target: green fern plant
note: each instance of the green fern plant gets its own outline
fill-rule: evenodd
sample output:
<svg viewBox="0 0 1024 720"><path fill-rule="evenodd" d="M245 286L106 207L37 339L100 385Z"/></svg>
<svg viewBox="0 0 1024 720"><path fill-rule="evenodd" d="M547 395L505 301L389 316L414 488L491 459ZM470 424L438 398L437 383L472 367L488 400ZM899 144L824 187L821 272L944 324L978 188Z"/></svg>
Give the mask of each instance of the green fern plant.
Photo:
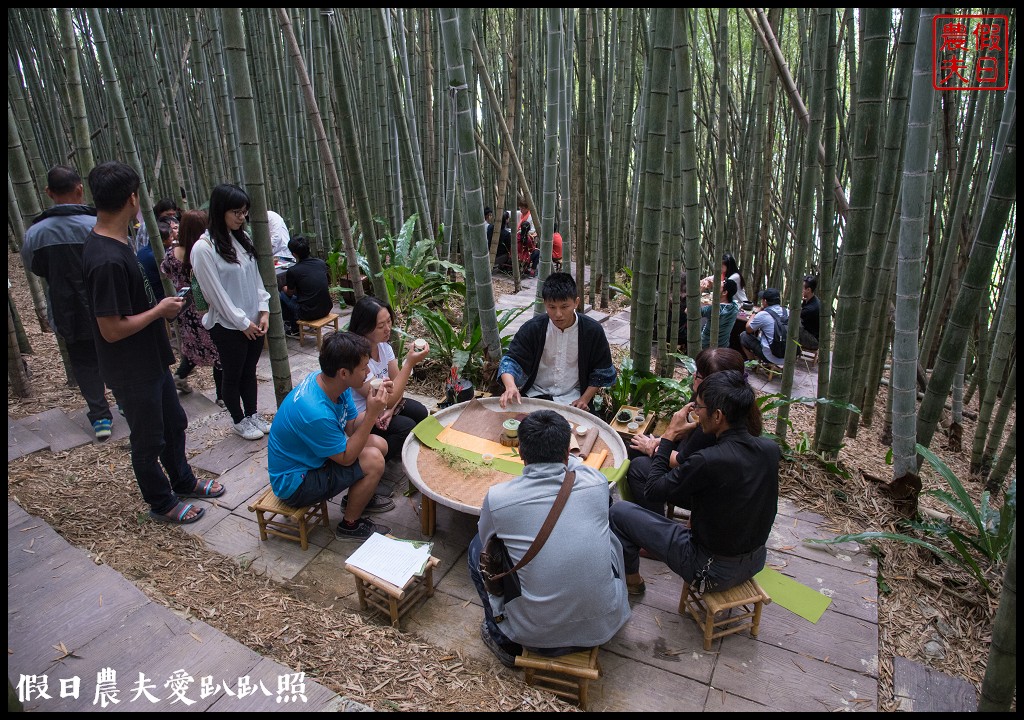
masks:
<svg viewBox="0 0 1024 720"><path fill-rule="evenodd" d="M990 564L996 564L1005 560L1009 553L1011 539L1016 517L1015 478L1004 494L1003 505L997 509L990 504L991 497L989 491L984 491L977 507L955 474L945 463L927 448L918 443L917 450L947 483L949 489L929 490L921 495L935 497L948 507L953 514L964 522L968 530L962 530L944 520L920 521L905 521L900 525L917 532L925 537L895 532L869 532L841 535L831 539L804 541L809 543L832 544L850 541L868 543L877 540L889 540L918 546L929 550L945 561L962 569L972 575L987 592L992 592L986 573L979 562L979 557Z"/></svg>

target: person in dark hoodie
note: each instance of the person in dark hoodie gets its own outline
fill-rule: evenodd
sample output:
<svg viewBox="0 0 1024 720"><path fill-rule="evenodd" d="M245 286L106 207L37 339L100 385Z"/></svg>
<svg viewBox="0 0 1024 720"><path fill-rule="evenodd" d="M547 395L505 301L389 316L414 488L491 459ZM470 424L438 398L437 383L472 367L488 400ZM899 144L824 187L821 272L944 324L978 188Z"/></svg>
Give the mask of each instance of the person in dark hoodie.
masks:
<svg viewBox="0 0 1024 720"><path fill-rule="evenodd" d="M105 395L105 387L100 375L91 324L90 306L83 279L82 258L83 245L96 222L96 210L83 203L84 192L82 178L72 166L56 165L48 171L46 192L55 204L36 218L26 232L21 252L25 267L47 282L48 317L51 327L64 341L73 372L80 391L88 406L87 412L97 440L105 440L111 436L112 414Z"/></svg>

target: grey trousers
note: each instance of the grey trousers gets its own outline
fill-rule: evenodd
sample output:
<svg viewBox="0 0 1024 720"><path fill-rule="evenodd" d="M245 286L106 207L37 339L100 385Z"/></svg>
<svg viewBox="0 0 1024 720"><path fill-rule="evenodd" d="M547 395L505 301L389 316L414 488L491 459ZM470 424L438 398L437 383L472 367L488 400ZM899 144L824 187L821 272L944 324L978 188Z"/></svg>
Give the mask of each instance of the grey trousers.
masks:
<svg viewBox="0 0 1024 720"><path fill-rule="evenodd" d="M618 502L613 505L610 512L610 527L622 543L626 574L639 573L639 550L643 548L666 563L670 569L691 584L703 573L707 590L725 590L740 584L751 578L765 566L766 548L762 546L746 554L727 559L712 556L693 541L691 530L683 524L628 502Z"/></svg>

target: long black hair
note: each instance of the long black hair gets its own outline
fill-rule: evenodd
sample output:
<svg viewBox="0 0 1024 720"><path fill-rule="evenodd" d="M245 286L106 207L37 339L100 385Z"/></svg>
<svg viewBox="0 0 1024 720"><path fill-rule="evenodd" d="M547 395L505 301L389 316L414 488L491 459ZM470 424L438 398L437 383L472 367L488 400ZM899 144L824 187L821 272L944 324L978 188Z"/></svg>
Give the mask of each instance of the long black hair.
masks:
<svg viewBox="0 0 1024 720"><path fill-rule="evenodd" d="M351 316L348 331L355 334L365 337L374 331L377 325L379 312L385 308L388 312L393 325L395 320L395 314L391 307L386 303L373 296L366 295L355 303Z"/></svg>
<svg viewBox="0 0 1024 720"><path fill-rule="evenodd" d="M250 198L241 187L231 184L220 184L213 189L209 204L209 232L218 254L225 260L232 263L239 263L234 247L231 241L233 237L243 248L251 259L255 259L257 254L253 242L244 230L244 224L236 231L232 232L228 230L225 220L225 215L228 211L242 209L248 210L250 206Z"/></svg>
<svg viewBox="0 0 1024 720"><path fill-rule="evenodd" d="M737 262L731 254L725 253L722 259L722 263L725 267L725 278L728 278L735 274L739 275L740 280L739 285L740 288L745 288L745 283L743 277L738 268Z"/></svg>

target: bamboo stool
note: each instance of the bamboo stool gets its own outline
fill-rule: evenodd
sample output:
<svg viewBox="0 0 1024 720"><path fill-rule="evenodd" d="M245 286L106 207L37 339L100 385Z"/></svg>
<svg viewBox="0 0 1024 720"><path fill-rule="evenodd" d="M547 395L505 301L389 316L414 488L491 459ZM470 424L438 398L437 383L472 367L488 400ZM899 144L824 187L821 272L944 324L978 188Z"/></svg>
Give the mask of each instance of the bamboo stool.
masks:
<svg viewBox="0 0 1024 720"><path fill-rule="evenodd" d="M578 703L581 709L586 709L589 681L598 679L601 674L598 658L598 646L587 650L552 658L535 654L524 648L523 653L515 658L515 666L525 669L525 678L528 685L543 688L562 698Z"/></svg>
<svg viewBox="0 0 1024 720"><path fill-rule="evenodd" d="M327 501L323 499L320 503L301 508L293 508L283 503L273 492L272 488L268 487L255 503L248 506L248 510L256 513L261 541L268 541L268 534L294 541L299 542L303 551L308 550L308 537L310 528L315 526L317 520L323 527L329 528Z"/></svg>
<svg viewBox="0 0 1024 720"><path fill-rule="evenodd" d="M422 598L432 597L434 593L433 570L440 560L432 555L422 576L413 576L403 589L385 581L370 573L346 563L344 568L354 575L360 609L365 610L371 606L389 616L393 627L399 628L400 619Z"/></svg>
<svg viewBox="0 0 1024 720"><path fill-rule="evenodd" d="M679 614L689 613L704 632L704 650L710 651L714 639L742 631L749 627L752 637L757 638L761 613L763 604L770 604L771 598L759 585L755 579L751 579L737 586L720 592L707 592L701 595L688 583L684 582L678 610ZM719 612L727 612L727 616L720 620L715 620ZM742 608L742 613L738 615L731 615L734 608Z"/></svg>
<svg viewBox="0 0 1024 720"><path fill-rule="evenodd" d="M812 350L801 347L799 350L799 357L805 364L805 368L808 372L811 367L817 366L818 358L818 349L816 348Z"/></svg>
<svg viewBox="0 0 1024 720"><path fill-rule="evenodd" d="M334 313L329 314L317 320L297 320L299 331L299 342L301 346L307 334L315 336L317 345L318 352L321 348L323 339L323 331L325 327L329 325L333 327L334 332L338 332L338 325L339 315Z"/></svg>
<svg viewBox="0 0 1024 720"><path fill-rule="evenodd" d="M756 370L764 373L769 381L774 380L775 376L781 376L782 372L782 368L765 362L758 362Z"/></svg>

